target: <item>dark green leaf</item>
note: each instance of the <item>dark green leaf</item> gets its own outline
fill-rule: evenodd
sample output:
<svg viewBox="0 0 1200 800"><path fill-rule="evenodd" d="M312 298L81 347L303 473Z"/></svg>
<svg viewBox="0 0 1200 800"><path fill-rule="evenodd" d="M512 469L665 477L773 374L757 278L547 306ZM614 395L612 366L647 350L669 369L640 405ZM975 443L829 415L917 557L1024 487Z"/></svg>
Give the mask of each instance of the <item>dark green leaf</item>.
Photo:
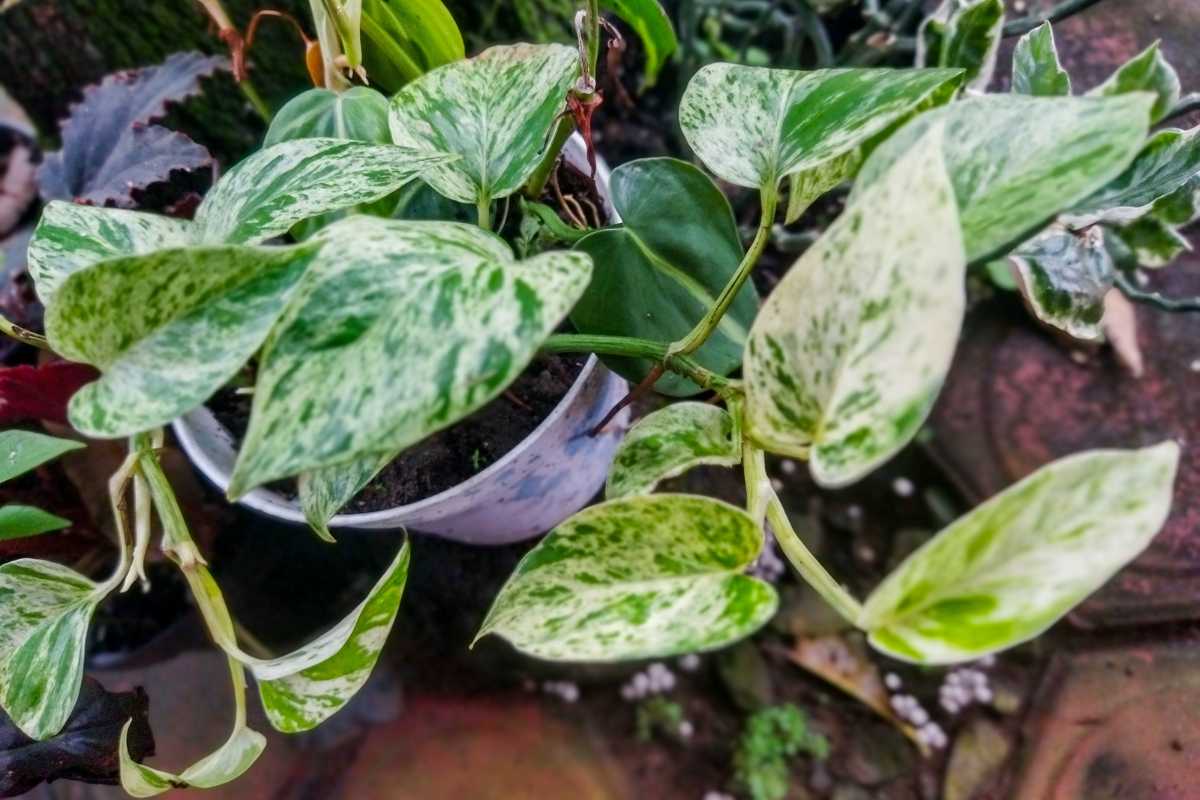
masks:
<svg viewBox="0 0 1200 800"><path fill-rule="evenodd" d="M62 529L72 524L68 520L34 507L19 505L6 505L0 508L0 541L37 535Z"/></svg>
<svg viewBox="0 0 1200 800"><path fill-rule="evenodd" d="M54 459L69 451L83 448L85 444L72 440L58 438L39 433L20 430L9 430L0 432L0 483L10 480L44 463Z"/></svg>
<svg viewBox="0 0 1200 800"><path fill-rule="evenodd" d="M1176 72L1163 56L1159 43L1155 42L1140 54L1122 66L1102 84L1088 93L1094 95L1108 96L1136 92L1152 92L1156 98L1150 113L1152 124L1162 120L1179 99L1181 92L1180 80Z"/></svg>
<svg viewBox="0 0 1200 800"><path fill-rule="evenodd" d="M1015 250L1012 257L1022 277L1023 291L1036 317L1080 339L1102 339L1100 324L1104 311L1104 297L1113 286L1114 266L1104 244L1104 236L1100 228L1092 228L1080 235L1059 226L1052 227Z"/></svg>

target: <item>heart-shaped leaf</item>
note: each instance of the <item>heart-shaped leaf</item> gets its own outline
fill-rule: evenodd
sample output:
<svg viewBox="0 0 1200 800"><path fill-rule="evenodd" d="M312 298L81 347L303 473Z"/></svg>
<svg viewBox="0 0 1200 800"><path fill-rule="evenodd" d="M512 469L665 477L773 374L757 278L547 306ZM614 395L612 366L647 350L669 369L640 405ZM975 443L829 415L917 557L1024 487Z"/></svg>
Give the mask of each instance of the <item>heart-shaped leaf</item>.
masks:
<svg viewBox="0 0 1200 800"><path fill-rule="evenodd" d="M1146 214L1156 201L1177 191L1200 172L1200 125L1190 130L1167 129L1155 133L1123 172L1070 211L1071 217L1081 224L1102 221L1128 223Z"/></svg>
<svg viewBox="0 0 1200 800"><path fill-rule="evenodd" d="M83 448L84 444L77 441L49 436L41 433L19 430L0 431L0 483L10 480L62 455L67 452Z"/></svg>
<svg viewBox="0 0 1200 800"><path fill-rule="evenodd" d="M1096 450L1056 460L968 513L909 556L867 599L859 624L867 631L874 647L896 658L928 665L970 660L1019 644L1043 632L1141 552L1158 531L1169 513L1179 448L1173 441L1140 450Z"/></svg>
<svg viewBox="0 0 1200 800"><path fill-rule="evenodd" d="M613 171L611 181L612 201L624 224L588 234L575 247L590 256L596 266L594 279L570 315L579 332L636 337L671 342L687 334L714 303L742 260L743 250L729 201L705 174L691 164L670 158L650 158L629 162ZM757 311L758 297L748 281L711 337L696 354L704 367L723 375L738 367L747 331ZM604 361L627 378L640 382L653 366L648 361L607 357ZM671 374L659 380L654 388L663 393L683 397L700 391L693 382Z"/></svg>
<svg viewBox="0 0 1200 800"><path fill-rule="evenodd" d="M1152 124L1163 119L1180 98L1181 90L1180 80L1175 70L1166 60L1161 51L1159 43L1155 42L1116 71L1104 83L1090 91L1089 95L1109 96L1137 92L1151 92L1156 98L1150 112Z"/></svg>
<svg viewBox="0 0 1200 800"><path fill-rule="evenodd" d="M461 33L449 11L440 0L362 0L362 33L370 45L364 50L364 64L372 83L390 95L410 81L435 68L465 58L465 51Z"/></svg>
<svg viewBox="0 0 1200 800"><path fill-rule="evenodd" d="M644 91L655 84L662 67L677 48L677 39L669 17L658 0L601 0L600 6L613 12L632 29L636 32L641 41L645 59L641 86Z"/></svg>
<svg viewBox="0 0 1200 800"><path fill-rule="evenodd" d="M690 80L679 106L679 122L688 143L712 174L741 187L775 189L783 178L798 172L814 169L863 145L924 106L948 99L961 77L961 70L932 69L928 70L837 69L806 72L718 63L705 66Z"/></svg>
<svg viewBox="0 0 1200 800"><path fill-rule="evenodd" d="M785 223L790 224L798 219L813 203L827 192L853 177L863 162L862 148L855 148L840 156L813 168L794 173L789 178L788 203L785 216Z"/></svg>
<svg viewBox="0 0 1200 800"><path fill-rule="evenodd" d="M257 243L284 233L298 222L329 212L381 199L429 169L453 160L454 156L409 148L337 139L309 138L284 142L255 153L232 168L205 197L195 214L195 240L204 243Z"/></svg>
<svg viewBox="0 0 1200 800"><path fill-rule="evenodd" d="M1071 77L1060 64L1051 24L1046 22L1021 37L1014 50L1013 61L1012 90L1017 93L1034 96L1069 96L1071 92Z"/></svg>
<svg viewBox="0 0 1200 800"><path fill-rule="evenodd" d="M661 480L680 475L693 467L705 464L724 466L736 465L741 459L740 432L736 430L734 417L728 412L711 404L682 401L652 413L637 422L628 432L618 448L611 466L605 493L609 500L634 495L649 494Z"/></svg>
<svg viewBox="0 0 1200 800"><path fill-rule="evenodd" d="M950 364L964 313L964 253L952 189L943 163L941 126L932 128L884 175L859 196L787 273L764 305L751 331L745 354L746 421L750 435L771 452L811 458L814 478L823 486L836 487L855 481L894 454L914 435L930 409Z"/></svg>
<svg viewBox="0 0 1200 800"><path fill-rule="evenodd" d="M72 425L83 434L101 437L121 437L161 426L199 405L233 376L262 344L315 253L315 245L273 248L230 246L161 250L150 254L108 260L69 277L46 314L46 330L53 348L65 357L95 365L103 372L101 379L82 388L73 397L68 411Z"/></svg>
<svg viewBox="0 0 1200 800"><path fill-rule="evenodd" d="M772 616L779 602L772 586L742 573L762 549L762 531L744 511L717 500L698 496L662 494L618 499L585 509L558 526L522 559L494 602L477 635L499 634L524 653L549 660L609 661L668 656L718 648L751 634Z"/></svg>
<svg viewBox="0 0 1200 800"><path fill-rule="evenodd" d="M70 525L71 521L37 508L23 505L6 505L0 508L0 541L38 535L62 529Z"/></svg>
<svg viewBox="0 0 1200 800"><path fill-rule="evenodd" d="M266 149L283 142L306 138L324 138L386 144L392 142L388 126L388 99L383 95L370 87L356 86L341 93L325 89L310 89L293 98L278 111L272 120L263 144Z"/></svg>
<svg viewBox="0 0 1200 800"><path fill-rule="evenodd" d="M918 35L918 67L958 67L964 69L964 85L982 91L990 83L994 70L1003 26L1005 10L1003 0L944 0L943 4L923 23Z"/></svg>
<svg viewBox="0 0 1200 800"><path fill-rule="evenodd" d="M976 264L1004 254L1046 226L1054 216L1111 181L1129 165L1145 141L1150 95L1131 94L1108 98L1040 98L1017 95L991 95L969 98L921 115L881 144L859 171L851 200L881 178L931 127L945 125L943 155L955 192L968 260Z"/></svg>
<svg viewBox="0 0 1200 800"><path fill-rule="evenodd" d="M522 187L540 161L548 135L564 107L568 92L578 75L578 56L574 50L562 45L517 45L492 47L475 57L439 67L404 87L392 100L390 124L394 143L403 146L461 157L457 160L434 168L421 177L443 195L455 201L480 205L510 195Z"/></svg>
<svg viewBox="0 0 1200 800"><path fill-rule="evenodd" d="M1042 321L1061 329L1079 339L1096 340L1104 338L1099 324L1104 314L1104 297L1113 286L1114 266L1104 243L1104 235L1100 228L1092 228L1079 235L1058 226L1053 226L1014 251L1012 258L1021 275L1023 292L1036 316Z"/></svg>
<svg viewBox="0 0 1200 800"><path fill-rule="evenodd" d="M314 237L324 248L263 350L250 423L228 491L232 498L271 480L383 453L395 453L452 424L490 401L521 373L545 338L556 328L587 285L591 272L590 259L580 253L556 252L517 262L503 241L471 225L352 217L330 226Z"/></svg>

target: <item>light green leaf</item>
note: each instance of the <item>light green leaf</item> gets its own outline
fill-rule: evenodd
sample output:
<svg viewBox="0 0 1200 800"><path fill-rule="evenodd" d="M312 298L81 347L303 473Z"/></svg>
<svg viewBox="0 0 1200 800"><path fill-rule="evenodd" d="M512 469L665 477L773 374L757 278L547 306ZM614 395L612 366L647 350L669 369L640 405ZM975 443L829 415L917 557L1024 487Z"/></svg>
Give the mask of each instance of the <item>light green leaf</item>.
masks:
<svg viewBox="0 0 1200 800"><path fill-rule="evenodd" d="M372 84L378 86L387 94L393 94L405 84L436 67L465 58L464 43L459 29L448 9L440 0L363 0L362 31L369 44L364 53L364 62Z"/></svg>
<svg viewBox="0 0 1200 800"><path fill-rule="evenodd" d="M399 452L380 452L333 466L299 474L298 491L300 505L307 521L320 538L332 542L334 538L328 527L329 521L373 479L380 471L398 456Z"/></svg>
<svg viewBox="0 0 1200 800"><path fill-rule="evenodd" d="M1081 224L1102 221L1125 223L1130 222L1149 212L1155 202L1179 190L1200 172L1200 126L1189 130L1167 129L1154 134L1124 171L1071 210L1069 214Z"/></svg>
<svg viewBox="0 0 1200 800"><path fill-rule="evenodd" d="M801 457L811 456L813 476L821 486L836 487L853 482L893 455L914 435L931 407L951 362L964 312L964 257L953 193L942 160L942 127L933 127L871 187L862 193L788 272L765 303L751 331L745 357L746 422L749 434L769 451Z"/></svg>
<svg viewBox="0 0 1200 800"><path fill-rule="evenodd" d="M99 367L102 378L81 388L70 400L69 415L73 427L88 435L111 438L130 435L163 425L199 405L236 374L263 342L317 249L312 245L266 248L230 246L162 250L151 254L108 260L71 276L60 289L46 316L46 331L53 348L64 357Z"/></svg>
<svg viewBox="0 0 1200 800"><path fill-rule="evenodd" d="M1071 77L1060 64L1051 24L1046 22L1021 37L1016 46L1013 57L1012 90L1017 93L1034 96L1069 96L1071 92Z"/></svg>
<svg viewBox="0 0 1200 800"><path fill-rule="evenodd" d="M0 541L38 535L62 529L70 525L71 521L34 507L21 505L6 505L0 508Z"/></svg>
<svg viewBox="0 0 1200 800"><path fill-rule="evenodd" d="M1093 450L1055 461L963 516L907 558L867 599L860 622L876 648L896 658L928 665L971 660L1018 644L1039 635L1143 551L1161 527L1169 512L1179 447L1170 441L1142 450Z"/></svg>
<svg viewBox="0 0 1200 800"><path fill-rule="evenodd" d="M734 215L722 191L698 168L673 158L650 158L628 162L613 171L610 184L613 204L624 225L589 233L576 244L576 249L588 254L596 266L592 283L571 313L571 321L579 332L672 341L683 338L712 306L742 260L743 250ZM740 364L746 333L757 312L758 298L752 284L746 283L716 330L695 355L701 365L720 374L727 374ZM653 366L649 361L624 358L605 358L605 363L630 380L641 381ZM654 384L658 392L685 397L701 390L694 383L675 375L666 375Z"/></svg>
<svg viewBox="0 0 1200 800"><path fill-rule="evenodd" d="M294 653L281 658L252 664L251 671L257 678L263 706L272 725L284 733L295 733L312 729L344 706L369 678L393 624L405 586L410 559L410 546L407 538L395 559L361 604L330 631Z"/></svg>
<svg viewBox="0 0 1200 800"><path fill-rule="evenodd" d="M250 423L228 491L232 498L271 480L388 452L395 453L460 420L498 395L528 364L545 338L556 328L587 285L591 271L589 258L580 253L556 252L517 262L503 241L471 225L352 217L323 230L314 240L325 243L321 254L264 347Z"/></svg>
<svg viewBox="0 0 1200 800"><path fill-rule="evenodd" d="M827 192L853 177L863 162L862 151L857 148L814 168L789 175L789 186L788 203L784 223L790 224L800 217L813 203Z"/></svg>
<svg viewBox="0 0 1200 800"><path fill-rule="evenodd" d="M190 222L154 214L76 204L56 200L46 205L28 248L28 266L40 299L48 305L59 288L69 275L105 259L141 254L164 248L184 246L190 243Z"/></svg>
<svg viewBox="0 0 1200 800"><path fill-rule="evenodd" d="M1161 121L1180 98L1181 87L1178 75L1162 54L1159 43L1155 42L1140 54L1122 66L1102 84L1088 92L1089 95L1109 96L1137 92L1152 92L1156 98L1150 113L1152 124Z"/></svg>
<svg viewBox="0 0 1200 800"><path fill-rule="evenodd" d="M548 660L611 661L667 656L718 648L751 634L773 615L779 601L771 585L741 573L761 552L763 532L744 511L717 500L698 496L662 494L618 499L585 509L557 527L522 559L495 601L477 635L499 634L523 652Z"/></svg>
<svg viewBox="0 0 1200 800"><path fill-rule="evenodd" d="M677 40L669 17L658 0L601 0L600 6L613 12L635 31L641 40L645 57L642 85L643 91L653 86L663 65L677 48Z"/></svg>
<svg viewBox="0 0 1200 800"><path fill-rule="evenodd" d="M1136 259L1138 266L1154 269L1166 266L1184 252L1190 252L1193 248L1188 238L1180 233L1176 228L1153 215L1147 215L1126 226L1104 226L1104 238L1119 237L1121 243Z"/></svg>
<svg viewBox="0 0 1200 800"><path fill-rule="evenodd" d="M0 566L0 703L18 727L30 738L41 741L57 734L65 724L77 700L83 672L87 627L97 605L107 592L107 588L91 581L69 569L51 562L29 559L20 559Z"/></svg>
<svg viewBox="0 0 1200 800"><path fill-rule="evenodd" d="M968 260L973 263L1003 255L1047 225L1057 214L1108 183L1128 166L1145 141L1150 95L1133 94L1109 98L1037 98L1020 95L993 95L971 98L922 114L880 145L860 170L850 200L874 184L931 127L945 124L944 157L955 190Z"/></svg>
<svg viewBox="0 0 1200 800"><path fill-rule="evenodd" d="M725 181L749 188L776 187L782 179L794 173L813 170L861 146L917 110L947 99L960 80L961 70L832 69L806 72L718 63L704 67L691 79L680 103L679 121L688 143L709 170Z"/></svg>
<svg viewBox="0 0 1200 800"><path fill-rule="evenodd" d="M434 168L422 177L445 197L464 203L479 204L506 197L522 187L539 162L549 134L566 102L567 93L578 76L578 57L573 49L562 45L517 45L492 47L473 58L439 67L404 87L392 100L390 124L394 143L411 148L459 156L459 160Z"/></svg>
<svg viewBox="0 0 1200 800"><path fill-rule="evenodd" d="M684 402L670 405L639 420L628 432L616 452L606 485L606 496L610 499L650 493L661 480L680 475L693 467L705 464L724 466L736 465L741 459L740 432L735 430L735 420L728 411L706 403Z"/></svg>
<svg viewBox="0 0 1200 800"><path fill-rule="evenodd" d="M15 429L0 432L0 483L6 482L70 451L83 448L84 444L77 441L49 436L44 434Z"/></svg>
<svg viewBox="0 0 1200 800"><path fill-rule="evenodd" d="M232 168L207 194L195 214L195 237L198 242L247 244L258 243L287 232L296 223L321 214L379 200L427 170L452 160L452 156L420 149L325 138L310 138L283 142L255 153Z"/></svg>
<svg viewBox="0 0 1200 800"><path fill-rule="evenodd" d="M336 92L326 89L310 89L293 98L278 111L272 120L262 147L269 148L282 142L306 138L325 138L386 144L392 142L388 125L388 99L373 88L356 86L343 92Z"/></svg>
<svg viewBox="0 0 1200 800"><path fill-rule="evenodd" d="M1153 206L1151 215L1170 225L1179 226L1186 226L1200 219L1200 171L1173 192L1158 199Z"/></svg>
<svg viewBox="0 0 1200 800"><path fill-rule="evenodd" d="M1078 235L1056 224L1014 251L1012 258L1021 276L1023 292L1036 316L1044 322L1058 328L1079 339L1098 340L1103 338L1100 323L1104 313L1104 297L1113 286L1114 265L1105 245L1103 231L1094 227Z"/></svg>
<svg viewBox="0 0 1200 800"><path fill-rule="evenodd" d="M967 87L983 91L990 82L994 71L1004 20L1004 0L946 0L938 10L924 22L918 36L921 45L918 55L918 66L937 67L956 67L965 69L964 83Z"/></svg>

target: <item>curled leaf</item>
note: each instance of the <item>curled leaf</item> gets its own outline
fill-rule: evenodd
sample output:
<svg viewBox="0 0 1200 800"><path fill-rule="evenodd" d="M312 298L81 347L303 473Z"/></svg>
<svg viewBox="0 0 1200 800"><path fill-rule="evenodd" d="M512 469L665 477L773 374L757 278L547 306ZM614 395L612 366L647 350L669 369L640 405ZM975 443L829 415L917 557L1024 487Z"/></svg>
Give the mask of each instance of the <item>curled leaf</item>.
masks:
<svg viewBox="0 0 1200 800"><path fill-rule="evenodd" d="M694 467L704 464L732 466L740 462L740 433L736 429L734 417L724 409L705 403L683 402L670 405L639 420L627 433L618 448L607 480L606 495L609 499L650 493L660 481L677 476Z"/></svg>

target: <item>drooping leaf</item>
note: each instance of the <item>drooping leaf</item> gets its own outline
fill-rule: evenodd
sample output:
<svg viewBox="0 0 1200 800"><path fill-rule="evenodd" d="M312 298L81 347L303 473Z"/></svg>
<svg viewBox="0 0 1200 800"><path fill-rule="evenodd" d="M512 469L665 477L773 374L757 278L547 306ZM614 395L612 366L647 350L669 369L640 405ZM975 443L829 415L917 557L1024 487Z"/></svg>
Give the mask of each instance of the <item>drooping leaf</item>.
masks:
<svg viewBox="0 0 1200 800"><path fill-rule="evenodd" d="M964 256L953 192L943 163L941 126L931 128L890 170L859 196L788 272L765 303L752 328L745 354L746 420L749 434L769 451L811 459L812 473L819 484L833 488L853 482L894 454L916 433L931 407L951 362L964 312Z"/></svg>
<svg viewBox="0 0 1200 800"><path fill-rule="evenodd" d="M99 377L98 371L89 365L60 361L36 365L21 365L0 368L0 425L9 425L29 421L48 421L67 424L67 408L69 400L81 386Z"/></svg>
<svg viewBox="0 0 1200 800"><path fill-rule="evenodd" d="M84 434L100 437L122 437L161 426L201 404L236 373L263 342L318 248L307 245L276 248L228 246L162 250L146 255L112 259L72 275L60 289L46 316L46 332L54 349L65 357L98 366L103 376L74 394L69 407L70 424Z"/></svg>
<svg viewBox="0 0 1200 800"><path fill-rule="evenodd" d="M505 242L471 225L352 217L323 230L313 239L323 244L322 252L263 350L250 423L228 491L235 498L261 483L386 452L395 453L466 416L498 395L527 365L544 339L556 328L587 285L591 271L589 259L580 253L556 252L517 262Z"/></svg>
<svg viewBox="0 0 1200 800"><path fill-rule="evenodd" d="M329 521L351 500L388 464L395 459L398 453L381 452L335 465L300 474L298 481L299 501L306 520L319 537L327 541L335 541L328 527Z"/></svg>
<svg viewBox="0 0 1200 800"><path fill-rule="evenodd" d="M964 83L967 87L983 91L990 82L994 71L1003 26L1005 10L1003 0L945 0L938 10L924 22L918 36L919 45L917 65L923 67L956 67L965 70Z"/></svg>
<svg viewBox="0 0 1200 800"><path fill-rule="evenodd" d="M578 242L575 248L590 255L596 267L593 280L570 316L579 332L637 337L670 342L685 336L710 308L742 260L743 250L733 213L725 196L703 172L688 163L669 158L648 158L625 163L613 171L610 184L613 204L624 224L590 233ZM703 366L720 374L727 374L739 365L747 331L754 318L759 300L753 287L747 282L719 326L695 356ZM605 358L605 362L626 377L639 382L651 370L651 362L626 358ZM662 393L684 397L700 390L694 383L673 374L661 378L654 387Z"/></svg>
<svg viewBox="0 0 1200 800"><path fill-rule="evenodd" d="M21 430L0 431L0 483L6 482L70 451L83 448L84 444L77 441L54 437L39 433Z"/></svg>
<svg viewBox="0 0 1200 800"><path fill-rule="evenodd" d="M140 687L128 692L109 692L95 680L85 676L77 703L64 728L57 736L38 742L26 736L0 713L0 798L21 796L44 781L69 780L107 784L116 783L118 778L118 751L120 732L127 722L132 720L130 742L131 753L139 760L153 753L154 743L148 720L148 697Z"/></svg>
<svg viewBox="0 0 1200 800"><path fill-rule="evenodd" d="M1104 297L1113 286L1114 266L1105 245L1103 231L1094 227L1078 235L1056 224L1014 251L1012 258L1022 279L1022 290L1036 316L1044 322L1060 329L1079 339L1096 340L1103 338L1100 325L1104 312Z"/></svg>
<svg viewBox="0 0 1200 800"><path fill-rule="evenodd" d="M48 739L61 731L76 704L82 679L87 627L97 605L107 592L107 588L93 582L65 567L49 562L30 559L21 559L0 565L0 704L24 734L36 740Z"/></svg>
<svg viewBox="0 0 1200 800"><path fill-rule="evenodd" d="M1071 77L1060 64L1051 24L1046 22L1020 38L1014 51L1013 61L1012 90L1017 93L1035 96L1069 96L1071 92Z"/></svg>
<svg viewBox="0 0 1200 800"><path fill-rule="evenodd" d="M1154 134L1124 171L1070 210L1070 215L1082 222L1104 221L1128 223L1147 213L1156 201L1177 191L1200 172L1200 125L1190 130L1166 129Z"/></svg>
<svg viewBox="0 0 1200 800"><path fill-rule="evenodd" d="M714 649L749 635L769 619L777 607L777 596L770 585L741 573L756 558L762 547L762 531L744 511L717 500L698 496L665 494L625 498L589 507L558 526L522 559L494 602L477 635L499 634L521 651L542 659L576 661L609 661L656 657Z"/></svg>
<svg viewBox="0 0 1200 800"><path fill-rule="evenodd" d="M677 476L694 467L704 464L731 466L740 462L741 439L736 431L734 418L725 410L707 403L683 402L670 405L641 419L629 430L615 454L606 485L606 497L612 499L650 493L661 480Z"/></svg>
<svg viewBox="0 0 1200 800"><path fill-rule="evenodd" d="M201 79L228 67L226 59L194 53L175 53L160 65L116 73L84 91L84 96L62 127L63 150L48 154L37 176L44 199L80 200L97 205L113 204L127 207L134 204L131 192L168 179L173 169L197 169L212 164L208 151L183 135L150 123L162 118L170 105L198 93Z"/></svg>
<svg viewBox="0 0 1200 800"><path fill-rule="evenodd" d="M968 260L973 263L1003 255L1047 225L1054 216L1108 183L1129 165L1145 140L1150 97L1143 93L1109 98L1039 98L1016 95L990 95L966 99L921 115L881 144L860 170L850 200L870 187L931 127L945 124L943 151L947 170L954 187Z"/></svg>
<svg viewBox="0 0 1200 800"><path fill-rule="evenodd" d="M794 173L815 169L865 144L918 109L946 100L961 78L960 69L903 70L839 69L804 72L721 63L705 66L691 79L680 103L679 121L686 140L708 169L723 180L746 188L776 187L782 179Z"/></svg>
<svg viewBox="0 0 1200 800"><path fill-rule="evenodd" d="M1166 60L1161 51L1160 44L1156 42L1119 68L1104 83L1090 91L1089 95L1109 96L1137 92L1151 92L1156 98L1150 113L1152 124L1162 120L1179 99L1181 92L1180 80L1175 70Z"/></svg>
<svg viewBox="0 0 1200 800"><path fill-rule="evenodd" d="M68 520L35 507L20 505L6 505L0 508L0 541L38 535L62 529L72 524Z"/></svg>
<svg viewBox="0 0 1200 800"><path fill-rule="evenodd" d="M376 90L362 86L355 86L343 92L317 88L308 90L293 98L278 111L272 120L263 144L265 149L286 141L308 138L324 138L386 144L392 142L388 126L388 99Z"/></svg>
<svg viewBox="0 0 1200 800"><path fill-rule="evenodd" d="M860 623L877 649L902 660L934 665L969 660L1021 643L1041 633L1100 586L1147 546L1169 514L1179 447L1170 441L1140 450L1096 450L1074 455L1049 464L965 515L908 557L867 599Z"/></svg>
<svg viewBox="0 0 1200 800"><path fill-rule="evenodd" d="M372 83L388 94L395 93L406 83L435 68L465 58L465 51L461 32L450 13L441 0L363 0L362 17L362 32L368 44L364 52L364 64Z"/></svg>
<svg viewBox="0 0 1200 800"><path fill-rule="evenodd" d="M49 306L58 289L71 274L108 258L142 254L164 248L185 246L191 242L190 222L161 215L53 201L46 205L28 248L28 270L34 281L40 299Z"/></svg>
<svg viewBox="0 0 1200 800"><path fill-rule="evenodd" d="M462 203L480 204L505 197L519 190L539 163L547 138L566 102L567 92L578 75L578 57L573 49L562 45L517 45L492 47L477 56L440 67L405 86L392 100L390 124L395 144L461 158L432 169L422 177L443 196Z"/></svg>
<svg viewBox="0 0 1200 800"><path fill-rule="evenodd" d="M601 0L600 7L611 11L635 31L641 41L645 57L642 84L643 91L655 85L662 67L677 48L677 39L669 17L658 0Z"/></svg>
<svg viewBox="0 0 1200 800"><path fill-rule="evenodd" d="M1127 225L1121 226L1110 225L1103 228L1106 243L1114 237L1120 240L1119 245L1131 253L1138 266L1154 269L1166 266L1180 255L1193 249L1190 241L1173 226L1152 215L1146 215Z"/></svg>

